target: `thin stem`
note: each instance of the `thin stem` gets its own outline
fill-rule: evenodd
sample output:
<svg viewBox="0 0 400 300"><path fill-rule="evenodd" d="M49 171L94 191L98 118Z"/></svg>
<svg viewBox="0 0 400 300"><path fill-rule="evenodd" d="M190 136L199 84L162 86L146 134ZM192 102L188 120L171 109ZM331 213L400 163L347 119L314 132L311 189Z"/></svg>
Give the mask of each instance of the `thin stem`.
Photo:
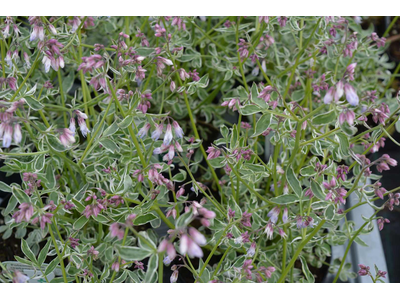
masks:
<svg viewBox="0 0 400 300"><path fill-rule="evenodd" d="M289 263L283 272L283 270L282 269L282 274L278 281L278 283L283 283L288 273L294 264L301 252L305 245L311 240L313 236L317 234L326 221L327 220L321 220L317 227L301 242Z"/></svg>

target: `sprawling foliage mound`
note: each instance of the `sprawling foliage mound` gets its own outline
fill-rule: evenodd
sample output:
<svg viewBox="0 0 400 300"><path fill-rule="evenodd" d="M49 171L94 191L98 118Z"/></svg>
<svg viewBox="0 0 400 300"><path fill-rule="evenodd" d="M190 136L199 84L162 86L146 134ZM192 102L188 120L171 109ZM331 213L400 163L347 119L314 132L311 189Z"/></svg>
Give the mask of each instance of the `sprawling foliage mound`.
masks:
<svg viewBox="0 0 400 300"><path fill-rule="evenodd" d="M336 17L9 17L1 19L0 124L2 172L21 175L21 181L10 185L0 182L0 189L13 195L2 213L6 223L0 229L3 239L13 236L21 240L22 257L16 256L17 261L33 268L45 281L60 282L291 282L314 282L317 269L327 264L337 280L356 276L342 260L330 261L331 247L349 242L345 257L353 242L364 244L361 235L370 233L376 223L381 230L388 220L376 216L379 211L399 204L400 194L385 190L379 181L382 173L398 163L386 154L371 162L368 155L383 147L397 123L400 106L390 87L393 78L388 70L393 67L384 53L385 40L370 29L363 30L357 19ZM361 205L369 205L376 210L359 229L345 215ZM2 281L25 282L31 278L3 263ZM385 272L371 272L368 266L360 265L359 274L378 282ZM382 206L375 205L377 199L387 199Z"/></svg>

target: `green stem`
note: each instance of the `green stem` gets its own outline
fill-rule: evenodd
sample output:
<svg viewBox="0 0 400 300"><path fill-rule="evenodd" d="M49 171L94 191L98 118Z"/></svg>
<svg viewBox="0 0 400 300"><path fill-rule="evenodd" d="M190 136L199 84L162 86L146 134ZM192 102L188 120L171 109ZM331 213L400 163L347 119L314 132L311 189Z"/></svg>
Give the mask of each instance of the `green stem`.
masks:
<svg viewBox="0 0 400 300"><path fill-rule="evenodd" d="M333 283L336 283L339 277L349 251L352 244L355 239L360 233L365 226L372 220L379 211L376 211L369 219L369 220L364 223L357 231L349 241L345 252L341 262L340 266L336 275L333 281Z"/></svg>
<svg viewBox="0 0 400 300"><path fill-rule="evenodd" d="M301 242L289 263L283 272L283 270L282 269L282 274L278 281L278 283L283 283L288 273L292 267L303 249L311 239L313 236L317 234L326 221L327 220L321 220L317 227Z"/></svg>

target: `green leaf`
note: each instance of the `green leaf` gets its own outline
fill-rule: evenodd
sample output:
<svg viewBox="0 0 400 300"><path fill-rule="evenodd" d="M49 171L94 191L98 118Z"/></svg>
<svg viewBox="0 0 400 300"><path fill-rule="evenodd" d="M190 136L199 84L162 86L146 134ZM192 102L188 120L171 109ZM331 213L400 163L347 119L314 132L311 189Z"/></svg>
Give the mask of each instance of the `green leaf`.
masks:
<svg viewBox="0 0 400 300"><path fill-rule="evenodd" d="M0 182L0 190L7 193L11 193L12 192L12 188L7 184L1 181Z"/></svg>
<svg viewBox="0 0 400 300"><path fill-rule="evenodd" d="M46 134L46 139L48 143L53 150L57 152L62 152L66 150L66 149L60 142L58 138L53 135L48 134L47 136Z"/></svg>
<svg viewBox="0 0 400 300"><path fill-rule="evenodd" d="M39 155L35 160L34 167L37 173L38 172L39 172L44 168L45 164L45 154L41 154L43 155Z"/></svg>
<svg viewBox="0 0 400 300"><path fill-rule="evenodd" d="M347 157L351 154L349 154L350 145L348 137L344 134L343 133L339 133L335 135L336 138L339 143L340 149L340 151L343 157Z"/></svg>
<svg viewBox="0 0 400 300"><path fill-rule="evenodd" d="M287 172L286 176L289 184L298 197L301 197L302 193L302 188L300 182L297 178L292 167L290 166L287 171Z"/></svg>
<svg viewBox="0 0 400 300"><path fill-rule="evenodd" d="M28 259L36 264L37 264L37 262L36 258L34 254L31 250L27 242L23 239L21 241L21 249L25 255Z"/></svg>
<svg viewBox="0 0 400 300"><path fill-rule="evenodd" d="M251 98L252 102L256 104L260 107L263 108L267 108L268 106L264 100L260 98L258 98L258 89L256 84L254 82L251 88Z"/></svg>
<svg viewBox="0 0 400 300"><path fill-rule="evenodd" d="M302 268L303 274L304 274L306 278L309 283L314 283L315 281L315 279L313 275L310 271L308 267L308 265L306 259L302 256L300 254L299 258L302 264Z"/></svg>
<svg viewBox="0 0 400 300"><path fill-rule="evenodd" d="M12 189L13 194L16 198L20 204L23 203L31 203L30 198L24 191L19 188L15 186L13 186Z"/></svg>
<svg viewBox="0 0 400 300"><path fill-rule="evenodd" d="M344 133L349 136L353 136L358 130L357 127L350 126L347 122L345 122L342 124L339 123L339 125L343 132Z"/></svg>
<svg viewBox="0 0 400 300"><path fill-rule="evenodd" d="M157 253L155 254L154 254L150 257L147 268L145 279L144 281L147 283L151 282L151 280L154 274L157 272L158 262L159 257Z"/></svg>
<svg viewBox="0 0 400 300"><path fill-rule="evenodd" d="M54 188L56 186L56 182L54 173L54 169L51 164L49 164L46 169L46 175L47 183L47 187L50 189Z"/></svg>
<svg viewBox="0 0 400 300"><path fill-rule="evenodd" d="M26 102L30 108L36 111L40 110L44 108L44 105L39 102L35 99L29 96L25 96L24 98L26 101Z"/></svg>
<svg viewBox="0 0 400 300"><path fill-rule="evenodd" d="M71 71L68 75L63 77L62 83L63 91L65 94L68 93L71 89L73 85L74 81L75 72Z"/></svg>
<svg viewBox="0 0 400 300"><path fill-rule="evenodd" d="M185 227L190 224L191 220L192 222L193 213L191 209L190 212L182 214L177 220L176 223L176 227L178 228Z"/></svg>
<svg viewBox="0 0 400 300"><path fill-rule="evenodd" d="M314 181L312 179L311 184L311 189L315 197L316 197L321 200L324 200L325 202L325 197L326 197L320 185Z"/></svg>
<svg viewBox="0 0 400 300"><path fill-rule="evenodd" d="M119 128L116 122L115 121L112 125L105 129L103 133L103 137L106 137L112 135L117 131L118 131Z"/></svg>
<svg viewBox="0 0 400 300"><path fill-rule="evenodd" d="M34 266L34 264L30 261L21 257L15 255L14 258L19 262L26 265L30 266Z"/></svg>
<svg viewBox="0 0 400 300"><path fill-rule="evenodd" d="M328 111L328 112L321 114L320 114L313 118L312 123L315 125L321 125L330 123L336 119L336 115L335 111Z"/></svg>
<svg viewBox="0 0 400 300"><path fill-rule="evenodd" d="M119 148L115 142L110 139L106 138L102 138L100 141L100 144L113 153L118 152L119 150Z"/></svg>
<svg viewBox="0 0 400 300"><path fill-rule="evenodd" d="M298 91L294 91L291 96L293 101L297 102L301 101L304 97L305 93L304 90L296 90Z"/></svg>
<svg viewBox="0 0 400 300"><path fill-rule="evenodd" d="M74 230L78 230L82 228L82 227L90 220L85 217L86 216L82 216L74 222L73 226Z"/></svg>
<svg viewBox="0 0 400 300"><path fill-rule="evenodd" d="M38 258L38 265L41 266L42 266L48 254L51 243L51 240L49 239L43 248L40 252Z"/></svg>
<svg viewBox="0 0 400 300"><path fill-rule="evenodd" d="M96 220L96 221L104 224L107 224L111 221L103 215L99 215L95 216L93 214L92 218Z"/></svg>
<svg viewBox="0 0 400 300"><path fill-rule="evenodd" d="M364 247L369 247L369 245L363 241L360 237L356 237L354 240L356 243Z"/></svg>
<svg viewBox="0 0 400 300"><path fill-rule="evenodd" d="M312 166L305 166L307 167L303 167L300 171L300 174L303 176L313 176L318 172L316 172L314 167Z"/></svg>
<svg viewBox="0 0 400 300"><path fill-rule="evenodd" d="M16 207L18 202L16 197L13 195L12 195L7 205L7 206L3 212L2 210L2 215L5 216L11 213L15 208Z"/></svg>
<svg viewBox="0 0 400 300"><path fill-rule="evenodd" d="M124 129L131 125L132 121L133 123L133 118L130 114L129 116L125 117L123 121L122 121L117 125L122 129Z"/></svg>
<svg viewBox="0 0 400 300"><path fill-rule="evenodd" d="M271 123L272 118L272 114L266 114L262 116L261 117L256 124L256 128L254 134L251 136L253 137L257 136L261 134L266 130L268 129Z"/></svg>
<svg viewBox="0 0 400 300"><path fill-rule="evenodd" d="M155 214L151 213L147 213L147 214L142 215L135 218L133 224L139 226L137 225L142 225L147 223L153 220L158 218Z"/></svg>
<svg viewBox="0 0 400 300"><path fill-rule="evenodd" d="M253 115L253 114L261 112L261 110L258 106L254 105L244 105L246 106L242 107L239 109L242 115Z"/></svg>
<svg viewBox="0 0 400 300"><path fill-rule="evenodd" d="M116 245L117 251L120 257L125 260L128 261L139 261L145 259L143 258L149 257L152 253L152 251L147 250L136 247Z"/></svg>
<svg viewBox="0 0 400 300"><path fill-rule="evenodd" d="M226 164L226 159L223 157L219 157L212 159L208 160L208 161L213 168L221 168L225 166Z"/></svg>
<svg viewBox="0 0 400 300"><path fill-rule="evenodd" d="M270 199L270 201L274 203L279 205L283 205L292 203L296 202L300 200L298 196L293 194L289 194L291 195L283 195Z"/></svg>
<svg viewBox="0 0 400 300"><path fill-rule="evenodd" d="M49 265L47 267L44 273L45 276L46 274L46 276L50 274L50 273L54 271L54 269L58 266L59 262L59 260L57 256L55 259L51 261Z"/></svg>
<svg viewBox="0 0 400 300"><path fill-rule="evenodd" d="M231 70L229 70L225 72L224 81L228 81L232 76L233 75L233 71Z"/></svg>
<svg viewBox="0 0 400 300"><path fill-rule="evenodd" d="M175 175L174 177L173 175L172 181L175 182L182 182L186 179L187 175L187 172L185 170L179 169L180 173Z"/></svg>
<svg viewBox="0 0 400 300"><path fill-rule="evenodd" d="M77 201L80 202L83 198L85 195L87 189L89 185L90 184L85 184L75 195L73 198Z"/></svg>
<svg viewBox="0 0 400 300"><path fill-rule="evenodd" d="M135 49L135 51L139 54L137 55L144 56L145 56L145 57L149 55L155 51L155 49L154 48L140 47Z"/></svg>
<svg viewBox="0 0 400 300"><path fill-rule="evenodd" d="M324 214L325 218L329 220L332 220L334 218L335 214L335 208L333 204L331 204L325 209Z"/></svg>

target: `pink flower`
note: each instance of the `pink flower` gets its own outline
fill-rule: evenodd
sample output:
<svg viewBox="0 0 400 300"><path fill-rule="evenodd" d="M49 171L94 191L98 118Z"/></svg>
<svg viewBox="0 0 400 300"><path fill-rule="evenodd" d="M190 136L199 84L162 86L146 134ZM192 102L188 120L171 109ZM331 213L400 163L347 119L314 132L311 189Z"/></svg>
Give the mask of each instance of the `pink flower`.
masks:
<svg viewBox="0 0 400 300"><path fill-rule="evenodd" d="M166 251L167 254L169 259L171 262L175 259L176 255L176 253L174 245L170 242L168 240L164 239L160 244L158 248L158 252L162 252Z"/></svg>
<svg viewBox="0 0 400 300"><path fill-rule="evenodd" d="M242 215L241 223L242 225L247 227L251 227L251 219L252 213L248 213L246 210Z"/></svg>
<svg viewBox="0 0 400 300"><path fill-rule="evenodd" d="M12 281L14 283L27 283L29 281L30 277L27 276L21 272L17 270L16 271L15 269L14 274Z"/></svg>
<svg viewBox="0 0 400 300"><path fill-rule="evenodd" d="M163 124L155 124L156 129L152 132L151 137L154 141L158 140L161 135L163 131Z"/></svg>
<svg viewBox="0 0 400 300"><path fill-rule="evenodd" d="M359 275L362 276L366 276L370 274L369 269L370 271L370 267L366 266L362 264L357 265L361 268L360 269L358 272Z"/></svg>
<svg viewBox="0 0 400 300"><path fill-rule="evenodd" d="M14 218L16 223L20 223L23 221L29 222L34 212L34 207L29 203L21 203L19 207L19 211L13 214L13 218Z"/></svg>
<svg viewBox="0 0 400 300"><path fill-rule="evenodd" d="M90 216L94 215L96 218L99 213L100 215L101 210L105 209L105 207L100 203L93 203L95 204L88 205L86 206L84 211L83 214L86 218L90 218Z"/></svg>
<svg viewBox="0 0 400 300"><path fill-rule="evenodd" d="M377 166L377 170L382 173L382 171L391 169L390 168L389 165L393 167L396 166L397 166L397 161L389 156L388 154L384 154L378 161L379 162Z"/></svg>
<svg viewBox="0 0 400 300"><path fill-rule="evenodd" d="M280 208L276 206L277 207L275 207L270 211L269 212L266 216L270 218L270 222L271 222L275 224L278 220L278 219L280 212Z"/></svg>
<svg viewBox="0 0 400 300"><path fill-rule="evenodd" d="M172 129L171 124L168 124L166 130L164 137L164 138L163 142L166 146L170 144L173 138L172 131Z"/></svg>
<svg viewBox="0 0 400 300"><path fill-rule="evenodd" d="M184 134L184 133L182 129L179 125L178 122L174 121L173 120L173 125L176 137L178 138L182 138Z"/></svg>
<svg viewBox="0 0 400 300"><path fill-rule="evenodd" d="M139 80L143 80L145 77L145 72L146 72L148 71L144 69L140 66L138 66L136 70L136 79Z"/></svg>
<svg viewBox="0 0 400 300"><path fill-rule="evenodd" d="M94 260L96 260L99 253L99 251L95 250L94 246L90 246L92 247L87 251L87 255L90 256L92 256Z"/></svg>
<svg viewBox="0 0 400 300"><path fill-rule="evenodd" d="M70 245L74 250L79 244L78 241L80 240L78 239L74 239L76 238L69 237Z"/></svg>
<svg viewBox="0 0 400 300"><path fill-rule="evenodd" d="M357 106L359 102L359 98L357 95L355 90L350 84L346 83L344 86L344 91L346 95L346 98L350 105L355 106Z"/></svg>
<svg viewBox="0 0 400 300"><path fill-rule="evenodd" d="M390 223L390 220L389 220L385 218L381 218L377 220L378 227L380 231L382 231L384 227L385 222L386 223Z"/></svg>
<svg viewBox="0 0 400 300"><path fill-rule="evenodd" d="M253 241L250 247L247 252L247 256L249 257L253 257L256 251L256 243L254 242Z"/></svg>
<svg viewBox="0 0 400 300"><path fill-rule="evenodd" d="M46 213L42 215L37 217L32 220L32 224L36 224L39 221L41 229L44 230L46 226L46 224L52 224L51 217L52 219L53 215L52 213Z"/></svg>
<svg viewBox="0 0 400 300"><path fill-rule="evenodd" d="M210 147L209 146L206 152L208 153L207 160L208 158L208 160L216 158L220 156L221 152L218 148Z"/></svg>
<svg viewBox="0 0 400 300"><path fill-rule="evenodd" d="M203 253L201 249L197 243L190 238L187 234L183 234L180 239L180 251L182 255L184 255L188 254L190 258L197 257L201 258L203 257Z"/></svg>
<svg viewBox="0 0 400 300"><path fill-rule="evenodd" d="M351 126L354 124L355 116L355 115L354 111L350 110L345 110L347 111L342 111L340 115L339 116L339 122L341 126L345 121Z"/></svg>
<svg viewBox="0 0 400 300"><path fill-rule="evenodd" d="M189 78L190 78L190 75L184 70L186 69L180 68L178 72L180 77L182 81L184 81Z"/></svg>
<svg viewBox="0 0 400 300"><path fill-rule="evenodd" d="M114 223L110 225L110 231L111 237L118 237L119 240L122 240L124 237L125 232L121 224L117 223Z"/></svg>
<svg viewBox="0 0 400 300"><path fill-rule="evenodd" d="M252 278L252 274L251 269L253 268L252 264L252 260L250 258L249 260L245 260L245 261L242 267L242 272L244 272L244 275L245 273L247 279L251 280Z"/></svg>
<svg viewBox="0 0 400 300"><path fill-rule="evenodd" d="M10 124L6 123L1 123L0 132L0 136L4 137L3 138L3 147L8 148L10 147L12 139L13 128Z"/></svg>
<svg viewBox="0 0 400 300"><path fill-rule="evenodd" d="M173 26L177 26L178 28L178 30L186 30L186 26L182 18L178 17L174 17L174 18L171 24Z"/></svg>
<svg viewBox="0 0 400 300"><path fill-rule="evenodd" d="M268 223L266 226L264 233L266 234L267 238L268 239L272 239L273 235L274 228L273 227L273 223L269 222Z"/></svg>
<svg viewBox="0 0 400 300"><path fill-rule="evenodd" d="M257 17L259 18L259 23L263 23L263 22L267 24L269 23L269 16L261 16Z"/></svg>
<svg viewBox="0 0 400 300"><path fill-rule="evenodd" d="M170 278L170 283L176 283L178 278L179 272L180 271L177 270L173 271L173 272Z"/></svg>
<svg viewBox="0 0 400 300"><path fill-rule="evenodd" d="M146 123L139 131L138 133L138 137L140 137L142 139L146 136L148 132L151 127L150 123Z"/></svg>
<svg viewBox="0 0 400 300"><path fill-rule="evenodd" d="M287 223L288 221L288 209L289 208L285 207L282 215L282 221L283 223Z"/></svg>
<svg viewBox="0 0 400 300"><path fill-rule="evenodd" d="M331 87L327 92L325 95L324 99L324 103L326 104L330 104L332 101L335 95L335 87Z"/></svg>
<svg viewBox="0 0 400 300"><path fill-rule="evenodd" d="M349 77L349 80L352 80L350 81L354 80L354 74L355 68L357 64L358 63L353 63L349 65L346 69L346 73Z"/></svg>
<svg viewBox="0 0 400 300"><path fill-rule="evenodd" d="M94 54L88 57L82 57L82 62L78 68L77 70L80 71L81 69L83 73L89 72L93 72L94 69L97 69L103 66L105 63L101 55L97 54Z"/></svg>
<svg viewBox="0 0 400 300"><path fill-rule="evenodd" d="M66 147L70 146L71 145L75 142L74 134L70 129L66 128L62 129L62 132L59 137L61 143Z"/></svg>

